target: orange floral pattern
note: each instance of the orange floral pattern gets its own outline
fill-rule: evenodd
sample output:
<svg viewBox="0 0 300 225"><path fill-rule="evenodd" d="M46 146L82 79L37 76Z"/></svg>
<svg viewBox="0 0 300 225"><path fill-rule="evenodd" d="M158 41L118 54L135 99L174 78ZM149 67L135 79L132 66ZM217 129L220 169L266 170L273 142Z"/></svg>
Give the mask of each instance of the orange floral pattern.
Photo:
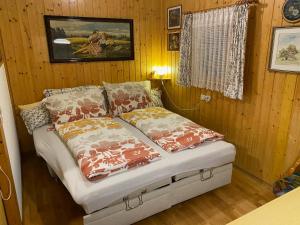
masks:
<svg viewBox="0 0 300 225"><path fill-rule="evenodd" d="M64 141L71 151L85 177L90 181L100 179L140 166L145 165L160 158L160 154L154 150L152 148L135 137L130 135L128 131L120 124L108 117L104 117L100 118L92 118L61 124L56 124L55 127L60 137Z"/></svg>
<svg viewBox="0 0 300 225"><path fill-rule="evenodd" d="M120 117L124 120L135 126L156 143L162 147L165 151L170 152L175 152L180 151L191 148L194 148L206 141L214 141L219 140L224 138L224 136L218 133L203 127L177 114L171 112L163 108L157 107L150 107L152 108L138 109L128 113L123 113Z"/></svg>
<svg viewBox="0 0 300 225"><path fill-rule="evenodd" d="M108 113L104 96L101 90L95 89L90 89L82 91L77 91L66 93L53 95L49 97L44 100L46 106L50 113L50 116L53 123L62 124L62 123L71 122L82 119L87 118L94 118L103 116L107 116Z"/></svg>
<svg viewBox="0 0 300 225"><path fill-rule="evenodd" d="M108 98L111 112L115 116L125 112L129 112L135 109L141 109L150 106L151 100L149 96L150 92L150 88L149 90L149 94L148 91L142 83L135 82L131 82L119 84L112 84L103 82Z"/></svg>

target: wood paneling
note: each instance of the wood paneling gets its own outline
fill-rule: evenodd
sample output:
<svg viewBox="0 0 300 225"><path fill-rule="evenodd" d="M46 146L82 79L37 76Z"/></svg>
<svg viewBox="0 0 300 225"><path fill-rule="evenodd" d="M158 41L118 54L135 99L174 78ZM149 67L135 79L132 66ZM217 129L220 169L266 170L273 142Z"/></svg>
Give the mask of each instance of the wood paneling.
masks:
<svg viewBox="0 0 300 225"><path fill-rule="evenodd" d="M2 48L0 48L0 67L3 63L3 57ZM0 42L2 42L1 33L1 29L0 32Z"/></svg>
<svg viewBox="0 0 300 225"><path fill-rule="evenodd" d="M200 103L199 109L191 113L178 112L205 126L225 134L227 140L236 145L237 149L236 165L241 168L266 181L271 182L282 174L286 169L292 165L300 155L300 129L299 125L300 119L300 76L293 74L272 72L267 69L271 41L272 27L277 26L291 26L300 24L287 24L282 18L281 10L284 0L259 0L260 4L252 8L250 13L245 82L245 93L243 101L235 101L224 97L220 94L203 89L191 88L182 88L176 85L174 78L167 86L171 95L178 104L185 107L194 106ZM168 0L163 2L165 10L171 6L182 4L183 11L196 11L234 3L234 0L216 0L212 1L184 0ZM172 52L167 52L164 56L166 65L172 66L173 77L175 77L179 54ZM201 93L211 95L213 100L209 103L199 102ZM165 26L165 36L168 34ZM174 109L169 102L169 107ZM165 48L166 50L166 41L164 41Z"/></svg>
<svg viewBox="0 0 300 225"><path fill-rule="evenodd" d="M3 225L7 225L6 213L5 215L5 213L3 203L1 198L0 201L0 224Z"/></svg>
<svg viewBox="0 0 300 225"><path fill-rule="evenodd" d="M157 214L135 224L138 225L209 225L224 225L233 220L243 215L272 200L274 197L270 186L246 174L238 169L234 169L233 174L232 183L205 194L179 204L169 209ZM24 216L23 225L83 225L82 217L84 213L83 209L74 202L67 190L61 182L57 182L50 177L45 163L34 155L27 155L23 159L24 189L23 188L24 204Z"/></svg>
<svg viewBox="0 0 300 225"><path fill-rule="evenodd" d="M120 82L132 80L142 80L149 76L152 71L152 66L161 63L162 41L162 21L161 17L162 9L160 0L54 0L0 0L0 26L2 29L2 33L4 45L5 55L14 104L17 112L17 105L31 103L42 99L42 91L46 88L54 88L69 87L87 84L101 84L102 81L115 82ZM49 64L47 44L43 18L43 14L54 15L119 18L134 18L135 57L135 61L103 62L76 63L60 64ZM28 135L22 121L18 115L17 124L22 150L27 151L32 150L32 138Z"/></svg>

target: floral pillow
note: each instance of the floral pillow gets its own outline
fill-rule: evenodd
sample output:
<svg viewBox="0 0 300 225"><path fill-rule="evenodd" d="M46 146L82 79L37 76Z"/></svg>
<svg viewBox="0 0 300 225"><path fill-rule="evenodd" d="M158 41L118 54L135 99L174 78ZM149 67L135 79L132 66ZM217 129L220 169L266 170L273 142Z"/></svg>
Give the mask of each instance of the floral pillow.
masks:
<svg viewBox="0 0 300 225"><path fill-rule="evenodd" d="M61 124L63 123L70 122L86 118L94 118L103 116L107 116L107 110L104 96L102 92L97 89L91 89L89 90L81 91L77 91L61 94L56 94L49 97L43 100L45 103L47 109L49 110L51 119L53 123Z"/></svg>
<svg viewBox="0 0 300 225"><path fill-rule="evenodd" d="M35 128L37 128L47 124L51 122L49 113L45 106L42 102L37 102L32 104L26 105L22 105L18 106L20 110L20 114L24 122L29 134L33 135L32 134Z"/></svg>
<svg viewBox="0 0 300 225"><path fill-rule="evenodd" d="M151 101L151 102L150 106L153 107L164 107L161 99L162 91L156 88L155 89L151 89L150 95Z"/></svg>
<svg viewBox="0 0 300 225"><path fill-rule="evenodd" d="M138 82L129 82L116 84L112 84L103 82L105 90L106 90L110 109L111 113L115 116L119 115L123 113L129 112L135 109L139 109L149 107L151 103L151 100L149 96L150 91L151 87L148 91L145 87L144 83Z"/></svg>
<svg viewBox="0 0 300 225"><path fill-rule="evenodd" d="M101 91L104 91L104 88L101 86L91 85L87 85L85 86L81 86L70 88L53 89L46 89L43 91L43 95L46 97L50 97L50 96L58 94L62 94L77 91L83 91L93 89L97 89Z"/></svg>

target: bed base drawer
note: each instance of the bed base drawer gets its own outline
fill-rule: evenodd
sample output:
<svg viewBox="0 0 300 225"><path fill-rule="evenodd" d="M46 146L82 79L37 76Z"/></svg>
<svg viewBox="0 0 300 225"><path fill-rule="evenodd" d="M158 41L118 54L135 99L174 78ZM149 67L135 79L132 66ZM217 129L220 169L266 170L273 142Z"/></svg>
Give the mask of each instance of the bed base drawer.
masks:
<svg viewBox="0 0 300 225"><path fill-rule="evenodd" d="M155 191L157 189L159 189L169 185L172 183L171 178L168 178L146 186L147 187L141 188L129 194L127 197L130 199L138 198L140 194L144 192L143 196L144 195L147 193L149 193ZM112 206L116 205L120 203L124 202L124 198L121 198L109 205L109 207Z"/></svg>
<svg viewBox="0 0 300 225"><path fill-rule="evenodd" d="M155 214L167 209L171 207L170 194L171 196L171 189L170 185L144 194L136 198L132 199L126 199L121 203L101 210L88 215L84 216L84 225L126 225L134 223Z"/></svg>
<svg viewBox="0 0 300 225"><path fill-rule="evenodd" d="M207 170L207 172L203 174L199 174L186 178L180 180L172 183L171 187L172 189L172 194L171 201L172 205L174 205L187 200L195 197L217 188L231 183L232 169L232 164L226 164L226 165L216 168L212 170Z"/></svg>
<svg viewBox="0 0 300 225"><path fill-rule="evenodd" d="M139 221L150 216L170 208L174 205L205 193L217 188L228 184L231 182L232 170L232 164L226 164L226 165L212 169L212 175L209 169L207 173L199 174L176 181L171 184L148 193L143 194L131 199L123 199L123 202L98 211L83 217L84 225L128 225Z"/></svg>
<svg viewBox="0 0 300 225"><path fill-rule="evenodd" d="M223 166L229 165L233 163L228 163L220 166L207 168L205 168L196 170L183 173L179 174L176 175L172 177L173 182L176 182L183 179L194 176L200 174L200 176L203 175L203 178L208 177L210 176L208 174L211 170L214 173L218 173L223 170L224 170Z"/></svg>

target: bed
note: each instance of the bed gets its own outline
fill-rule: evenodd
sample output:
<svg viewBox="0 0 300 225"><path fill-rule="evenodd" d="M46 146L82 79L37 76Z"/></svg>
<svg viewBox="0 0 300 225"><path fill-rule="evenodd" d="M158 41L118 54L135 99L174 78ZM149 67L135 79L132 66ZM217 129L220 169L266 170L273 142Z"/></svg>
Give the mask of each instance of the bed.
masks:
<svg viewBox="0 0 300 225"><path fill-rule="evenodd" d="M164 150L153 142L138 129L116 117L115 120L123 125L132 134L159 152L162 156L160 160L138 168L97 181L88 181L82 174L74 159L65 145L55 133L54 131L49 131L49 125L35 129L33 133L34 141L37 154L45 160L48 166L59 178L68 190L75 202L83 207L87 215L84 218L84 225L102 225L130 224L167 209L178 203L225 185L231 183L232 166L235 156L235 150L234 146L224 141L208 142L201 145L196 148L175 153L169 153Z"/></svg>

